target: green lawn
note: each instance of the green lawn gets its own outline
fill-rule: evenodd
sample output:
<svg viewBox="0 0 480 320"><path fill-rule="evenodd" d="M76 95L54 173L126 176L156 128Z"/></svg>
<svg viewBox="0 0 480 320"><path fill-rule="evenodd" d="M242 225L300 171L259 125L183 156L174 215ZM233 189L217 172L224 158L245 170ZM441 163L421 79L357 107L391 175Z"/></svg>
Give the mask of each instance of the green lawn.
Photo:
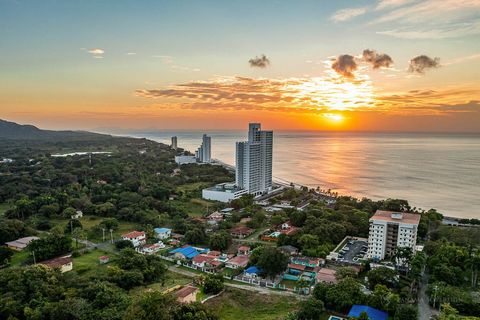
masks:
<svg viewBox="0 0 480 320"><path fill-rule="evenodd" d="M10 265L13 266L18 266L29 259L31 254L30 251L29 251L25 249L25 250L17 252L16 251L10 260Z"/></svg>
<svg viewBox="0 0 480 320"><path fill-rule="evenodd" d="M113 235L114 239L120 238L121 234L137 229L139 229L140 225L136 223L124 221L119 221L119 227L113 231ZM79 219L82 225L83 229L87 232L91 230L101 222L101 221L106 218L94 216L85 216ZM88 236L88 240L96 242L103 242L102 233L101 229L92 235L91 231ZM52 224L55 226L59 225L63 228L66 226L70 219L51 219ZM105 233L105 240L109 240L110 236L108 229Z"/></svg>
<svg viewBox="0 0 480 320"><path fill-rule="evenodd" d="M291 297L286 297L275 295L266 295L238 289L227 288L220 296L208 300L206 304L216 311L220 319L256 319L263 320L284 319L289 312L296 310L297 306L299 300Z"/></svg>
<svg viewBox="0 0 480 320"><path fill-rule="evenodd" d="M204 216L207 212L207 208L210 213L214 211L214 204L208 201L202 199L194 198L187 202L184 200L174 200L169 203L181 210L183 210L188 213L189 216L196 217Z"/></svg>
<svg viewBox="0 0 480 320"><path fill-rule="evenodd" d="M89 274L103 272L106 270L106 266L111 265L114 258L111 253L107 253L102 250L93 250L73 259L73 270L81 274ZM110 257L110 262L106 264L100 264L99 259L101 255L106 255Z"/></svg>

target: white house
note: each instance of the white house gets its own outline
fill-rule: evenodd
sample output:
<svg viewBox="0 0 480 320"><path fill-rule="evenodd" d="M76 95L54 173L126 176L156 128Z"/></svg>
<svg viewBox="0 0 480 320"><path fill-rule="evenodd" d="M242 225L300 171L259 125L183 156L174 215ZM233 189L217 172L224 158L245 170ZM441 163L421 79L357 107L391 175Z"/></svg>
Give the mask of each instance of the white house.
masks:
<svg viewBox="0 0 480 320"><path fill-rule="evenodd" d="M78 219L83 217L83 212L81 210L77 210L75 214L71 215L71 219Z"/></svg>
<svg viewBox="0 0 480 320"><path fill-rule="evenodd" d="M146 237L145 232L141 231L133 231L122 235L122 240L126 240L131 241L134 247L138 247L145 244L146 240Z"/></svg>
<svg viewBox="0 0 480 320"><path fill-rule="evenodd" d="M155 228L154 231L158 239L167 239L171 237L171 232L172 230L168 228Z"/></svg>
<svg viewBox="0 0 480 320"><path fill-rule="evenodd" d="M160 250L166 247L163 243L163 242L160 241L160 242L153 244L143 246L141 250L141 253L146 254L152 254L156 253Z"/></svg>

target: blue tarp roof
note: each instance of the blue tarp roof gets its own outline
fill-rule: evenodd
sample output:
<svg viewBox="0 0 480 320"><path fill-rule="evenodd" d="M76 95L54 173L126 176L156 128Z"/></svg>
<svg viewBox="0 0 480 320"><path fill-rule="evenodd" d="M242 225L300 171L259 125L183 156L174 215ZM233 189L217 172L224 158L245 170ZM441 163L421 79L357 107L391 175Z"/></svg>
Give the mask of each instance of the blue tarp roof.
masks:
<svg viewBox="0 0 480 320"><path fill-rule="evenodd" d="M167 228L154 228L154 231L157 233L165 233L170 231L171 233L171 229Z"/></svg>
<svg viewBox="0 0 480 320"><path fill-rule="evenodd" d="M368 306L360 305L353 305L348 315L348 317L358 317L360 316L362 312L366 312L370 320L387 320L388 316L388 313Z"/></svg>
<svg viewBox="0 0 480 320"><path fill-rule="evenodd" d="M261 269L255 266L252 266L248 268L245 271L245 273L255 274L259 274L261 273Z"/></svg>
<svg viewBox="0 0 480 320"><path fill-rule="evenodd" d="M189 247L178 248L170 251L171 254L177 253L181 253L183 255L187 258L190 259L198 255L199 254L197 250L194 248L189 246Z"/></svg>

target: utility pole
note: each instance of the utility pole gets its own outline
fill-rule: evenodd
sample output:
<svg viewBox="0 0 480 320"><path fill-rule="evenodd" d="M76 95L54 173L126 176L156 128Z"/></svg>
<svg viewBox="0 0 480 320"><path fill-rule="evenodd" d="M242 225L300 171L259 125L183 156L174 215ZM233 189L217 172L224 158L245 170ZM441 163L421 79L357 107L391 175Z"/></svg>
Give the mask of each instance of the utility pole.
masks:
<svg viewBox="0 0 480 320"><path fill-rule="evenodd" d="M110 229L111 241L112 245L114 243L113 238L113 229Z"/></svg>
<svg viewBox="0 0 480 320"><path fill-rule="evenodd" d="M33 250L32 252L34 265L36 265L36 260L35 253Z"/></svg>
<svg viewBox="0 0 480 320"><path fill-rule="evenodd" d="M105 228L102 228L102 242L105 242Z"/></svg>

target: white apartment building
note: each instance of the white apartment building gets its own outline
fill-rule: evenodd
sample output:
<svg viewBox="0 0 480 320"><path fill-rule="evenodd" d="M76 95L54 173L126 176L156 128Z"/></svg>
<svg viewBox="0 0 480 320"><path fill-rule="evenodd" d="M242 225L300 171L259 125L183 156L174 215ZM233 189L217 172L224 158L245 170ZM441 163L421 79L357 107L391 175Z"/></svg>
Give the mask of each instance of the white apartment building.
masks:
<svg viewBox="0 0 480 320"><path fill-rule="evenodd" d="M178 155L180 156L175 156L175 162L180 165L185 164L193 164L197 163L197 159L195 156L185 155Z"/></svg>
<svg viewBox="0 0 480 320"><path fill-rule="evenodd" d="M410 247L414 252L416 243L418 226L420 221L420 214L396 212L377 210L373 217L370 218L370 225L368 243L368 248L367 257L376 260L382 260L393 255L397 247Z"/></svg>
<svg viewBox="0 0 480 320"><path fill-rule="evenodd" d="M236 143L236 184L238 188L245 189L248 193L256 195L269 191L272 187L272 161L273 139L273 131L262 131L260 123L249 123L248 141Z"/></svg>

